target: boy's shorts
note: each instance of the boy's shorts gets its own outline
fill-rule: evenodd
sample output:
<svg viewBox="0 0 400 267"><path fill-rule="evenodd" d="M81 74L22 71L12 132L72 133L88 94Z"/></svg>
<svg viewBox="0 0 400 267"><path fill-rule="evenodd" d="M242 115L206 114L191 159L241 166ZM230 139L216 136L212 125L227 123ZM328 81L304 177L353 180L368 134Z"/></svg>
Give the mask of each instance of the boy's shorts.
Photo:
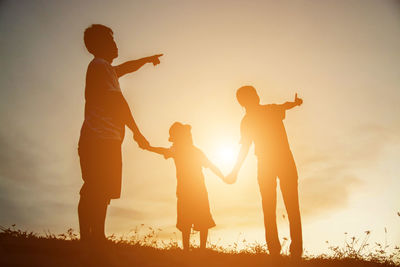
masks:
<svg viewBox="0 0 400 267"><path fill-rule="evenodd" d="M106 201L109 203L110 199L116 199L120 197L122 176L122 165L121 142L117 140L111 140L95 138L81 138L78 147L78 152L80 159L81 170L84 183L80 191L81 196L92 198L101 201Z"/></svg>

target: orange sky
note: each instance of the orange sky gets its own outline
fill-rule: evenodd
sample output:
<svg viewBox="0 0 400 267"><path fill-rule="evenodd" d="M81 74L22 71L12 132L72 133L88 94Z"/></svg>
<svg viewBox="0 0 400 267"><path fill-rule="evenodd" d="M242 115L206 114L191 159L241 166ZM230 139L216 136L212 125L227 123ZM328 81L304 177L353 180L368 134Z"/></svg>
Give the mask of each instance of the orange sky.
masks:
<svg viewBox="0 0 400 267"><path fill-rule="evenodd" d="M85 70L91 59L83 45L83 30L92 23L102 23L112 28L121 54L115 63L163 52L159 67L147 66L119 81L143 134L155 145L168 146L168 128L175 121L192 124L194 141L226 174L233 164L220 156L222 151L238 152L239 125L244 112L235 100L235 89L249 83L258 89L263 103L279 103L293 99L296 91L304 100L303 106L288 111L284 122L299 172L299 188L304 227L305 248L313 253L326 248L325 241L341 243L345 232L361 236L365 230L372 230L372 239L381 242L384 238L384 227L388 228L388 239L393 244L400 244L399 204L400 98L400 6L398 1L349 1L86 1L5 1L0 4L0 22L2 57L0 104L0 213L0 225L6 226L15 223L20 227L40 231L47 229L56 232L78 227L76 208L81 180L76 147L83 116ZM123 147L124 165L122 198L111 203L107 225L107 233L125 233L141 223L163 229L163 237L169 237L176 229L175 168L172 161L138 149L128 131ZM261 206L256 180L256 162L252 151L235 185L226 185L210 172L205 172L212 212L217 225L210 233L210 241L228 244L245 235L246 240L264 242ZM282 217L285 212L280 201L278 213L280 220L281 237L288 236L287 220Z"/></svg>

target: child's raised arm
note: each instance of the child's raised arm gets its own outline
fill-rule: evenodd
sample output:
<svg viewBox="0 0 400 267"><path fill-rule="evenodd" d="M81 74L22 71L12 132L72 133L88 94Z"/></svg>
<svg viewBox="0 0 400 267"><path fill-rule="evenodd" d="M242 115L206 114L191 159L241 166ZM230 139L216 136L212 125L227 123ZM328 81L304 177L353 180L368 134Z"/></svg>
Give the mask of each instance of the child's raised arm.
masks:
<svg viewBox="0 0 400 267"><path fill-rule="evenodd" d="M217 167L212 163L210 161L208 168L211 168L209 169L213 172L224 181L225 178L223 174L218 167Z"/></svg>
<svg viewBox="0 0 400 267"><path fill-rule="evenodd" d="M219 169L219 168L214 165L204 154L203 152L204 167L206 167L208 168L224 181L225 178L223 174Z"/></svg>

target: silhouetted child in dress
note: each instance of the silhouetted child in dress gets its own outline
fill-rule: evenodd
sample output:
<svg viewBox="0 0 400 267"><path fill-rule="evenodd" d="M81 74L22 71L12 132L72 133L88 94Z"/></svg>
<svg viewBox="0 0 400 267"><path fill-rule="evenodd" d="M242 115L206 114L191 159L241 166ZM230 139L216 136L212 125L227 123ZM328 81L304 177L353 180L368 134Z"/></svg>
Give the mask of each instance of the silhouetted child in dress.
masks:
<svg viewBox="0 0 400 267"><path fill-rule="evenodd" d="M173 158L176 166L177 184L177 222L176 226L182 233L183 250L189 250L190 238L190 233L192 228L197 231L200 231L200 248L205 250L208 233L208 229L214 227L215 223L210 212L209 202L203 174L202 167L209 168L224 181L224 176L216 166L210 162L203 152L193 144L191 130L191 126L176 122L170 127L169 134L169 141L174 144L169 148L153 147L146 148L150 151L163 155L166 159Z"/></svg>

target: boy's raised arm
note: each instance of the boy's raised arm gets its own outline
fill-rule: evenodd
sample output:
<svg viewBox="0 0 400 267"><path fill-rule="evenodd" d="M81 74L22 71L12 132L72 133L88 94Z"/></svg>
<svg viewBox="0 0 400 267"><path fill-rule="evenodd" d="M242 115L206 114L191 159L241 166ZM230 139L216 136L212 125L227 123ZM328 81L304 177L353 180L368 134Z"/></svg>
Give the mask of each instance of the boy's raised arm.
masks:
<svg viewBox="0 0 400 267"><path fill-rule="evenodd" d="M153 63L154 67L160 63L159 57L160 57L164 54L158 54L152 56L139 59L135 60L128 61L119 65L113 67L115 71L117 76L120 77L126 74L137 71L139 69L144 65L147 63Z"/></svg>
<svg viewBox="0 0 400 267"><path fill-rule="evenodd" d="M285 102L284 104L278 105L284 108L286 110L290 109L296 106L300 106L303 102L303 101L300 97L299 99L296 92L295 97L295 98L293 102Z"/></svg>
<svg viewBox="0 0 400 267"><path fill-rule="evenodd" d="M225 179L226 182L231 184L235 182L237 180L237 176L242 165L247 155L251 145L251 142L247 141L248 142L242 143L242 144L237 160L232 171Z"/></svg>

